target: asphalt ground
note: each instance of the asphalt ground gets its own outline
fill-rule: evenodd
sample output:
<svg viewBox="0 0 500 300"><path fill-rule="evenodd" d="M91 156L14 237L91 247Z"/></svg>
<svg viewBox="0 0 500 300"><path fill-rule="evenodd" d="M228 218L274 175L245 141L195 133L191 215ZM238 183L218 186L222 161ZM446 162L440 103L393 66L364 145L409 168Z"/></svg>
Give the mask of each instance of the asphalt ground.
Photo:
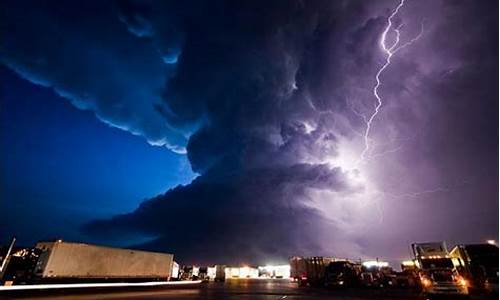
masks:
<svg viewBox="0 0 500 300"><path fill-rule="evenodd" d="M79 300L100 299L212 299L271 299L275 300L282 299L311 299L331 299L348 300L371 299L399 299L404 300L408 299L423 300L427 298L415 290L401 289L335 289L300 287L295 283L288 280L262 280L241 279L237 280L228 280L224 283L206 283L182 287L125 288L68 290L46 291L30 291L0 294L0 299L52 299L56 300L69 299ZM498 299L499 296L474 295L469 298L475 300L492 299ZM456 299L460 298L451 296L446 299Z"/></svg>

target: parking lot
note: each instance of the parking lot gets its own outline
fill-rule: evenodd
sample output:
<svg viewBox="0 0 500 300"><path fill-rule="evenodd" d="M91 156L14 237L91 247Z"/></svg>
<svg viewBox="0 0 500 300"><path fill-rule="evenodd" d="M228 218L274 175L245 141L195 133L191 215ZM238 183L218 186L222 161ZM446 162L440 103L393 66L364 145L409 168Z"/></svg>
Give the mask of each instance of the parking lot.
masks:
<svg viewBox="0 0 500 300"><path fill-rule="evenodd" d="M180 288L129 289L97 290L61 291L42 292L37 291L21 294L0 295L0 299L74 299L78 300L97 299L340 299L344 300L367 299L426 299L416 291L400 289L333 289L311 288L307 287L299 288L297 284L285 279L281 280L266 280L260 279L250 280L228 280L224 283L208 283L190 287ZM472 299L495 299L495 297L490 297L473 294ZM456 299L456 297L449 297L449 299Z"/></svg>

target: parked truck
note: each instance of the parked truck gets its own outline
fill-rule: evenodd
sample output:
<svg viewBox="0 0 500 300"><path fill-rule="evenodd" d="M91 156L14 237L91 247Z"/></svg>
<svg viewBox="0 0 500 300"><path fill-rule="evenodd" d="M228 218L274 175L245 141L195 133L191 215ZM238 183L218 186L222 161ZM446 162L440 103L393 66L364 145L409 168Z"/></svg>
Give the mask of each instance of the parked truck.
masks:
<svg viewBox="0 0 500 300"><path fill-rule="evenodd" d="M225 272L226 266L224 265L215 265L215 274L214 281L217 282L225 282L226 277Z"/></svg>
<svg viewBox="0 0 500 300"><path fill-rule="evenodd" d="M331 287L349 287L358 286L362 267L361 268L361 264L353 262L346 260L340 260L336 261L330 262L326 268L325 279L325 285Z"/></svg>
<svg viewBox="0 0 500 300"><path fill-rule="evenodd" d="M330 257L298 257L296 256L289 259L290 267L290 275L292 279L298 282L299 286L321 286L325 284L325 280L326 268L330 262L336 261L335 259Z"/></svg>
<svg viewBox="0 0 500 300"><path fill-rule="evenodd" d="M390 267L388 262L376 260L370 260L362 263L360 278L360 282L361 286L367 287L378 288L383 288L392 287L396 286L397 281L397 277L393 269Z"/></svg>
<svg viewBox="0 0 500 300"><path fill-rule="evenodd" d="M415 261L418 268L418 274L421 282L422 290L425 294L430 296L435 295L452 295L457 296L464 295L468 295L468 285L466 280L460 275L451 258L444 242L434 242L430 243L416 243L412 244L412 249L415 256Z"/></svg>
<svg viewBox="0 0 500 300"><path fill-rule="evenodd" d="M41 253L34 269L34 277L37 282L87 282L108 281L121 282L138 281L169 280L172 275L172 271L174 263L172 254L141 251L135 250L114 248L78 243L63 242L59 240L54 242L41 242L36 245L36 249L40 249Z"/></svg>
<svg viewBox="0 0 500 300"><path fill-rule="evenodd" d="M401 287L412 288L417 288L420 286L420 282L419 278L417 265L414 260L406 260L401 263L401 272L398 272L396 278L397 282L397 286Z"/></svg>
<svg viewBox="0 0 500 300"><path fill-rule="evenodd" d="M499 270L498 266L499 262L499 249L496 245L488 244L470 244L468 245L456 245L450 252L450 256L459 263L463 263L459 265L462 276L466 279L471 288L481 292L486 291L492 293L498 293L499 276L498 274Z"/></svg>
<svg viewBox="0 0 500 300"><path fill-rule="evenodd" d="M27 284L33 282L34 278L34 269L39 258L41 253L40 249L32 248L14 248L9 257L9 262L3 271L3 275L0 279L0 285Z"/></svg>

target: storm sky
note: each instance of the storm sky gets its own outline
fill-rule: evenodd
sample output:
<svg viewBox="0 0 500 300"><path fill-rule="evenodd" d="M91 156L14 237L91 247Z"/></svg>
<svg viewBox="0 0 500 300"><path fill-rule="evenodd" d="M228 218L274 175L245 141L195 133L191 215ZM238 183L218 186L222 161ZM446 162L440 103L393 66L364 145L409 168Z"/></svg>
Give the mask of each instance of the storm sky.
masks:
<svg viewBox="0 0 500 300"><path fill-rule="evenodd" d="M406 0L388 24L388 19L401 1L284 1L2 1L0 22L2 186L1 195L2 243L15 234L26 243L50 237L171 252L183 263L264 263L285 261L290 255L332 255L340 257L402 259L409 256L408 245L416 241L479 242L498 237L498 1ZM376 109L375 78L387 59L380 39L387 27L386 43L411 43L397 51L379 77L381 105L367 137L368 148L364 155L367 122Z"/></svg>

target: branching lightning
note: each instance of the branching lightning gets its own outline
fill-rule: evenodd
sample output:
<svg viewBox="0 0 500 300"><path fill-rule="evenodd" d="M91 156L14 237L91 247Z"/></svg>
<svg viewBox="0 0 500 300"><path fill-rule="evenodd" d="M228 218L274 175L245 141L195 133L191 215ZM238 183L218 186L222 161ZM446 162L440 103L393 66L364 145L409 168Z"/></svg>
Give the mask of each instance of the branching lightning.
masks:
<svg viewBox="0 0 500 300"><path fill-rule="evenodd" d="M380 42L381 47L386 56L385 62L378 71L375 77L376 83L373 89L373 94L377 100L375 108L369 118L365 118L366 128L364 134L364 148L360 156L362 162L365 158L367 153L370 149L370 139L369 137L373 122L380 110L383 104L383 100L379 93L379 89L382 83L380 78L385 69L391 64L391 58L400 50L410 45L419 39L423 31L423 23L422 25L420 33L412 39L403 44L400 44L400 30L403 26L403 23L393 29L393 18L397 15L399 11L405 4L405 0L401 0L398 6L393 10L391 14L387 19L387 24L381 35ZM395 33L395 39L392 44L388 44L387 35L391 30Z"/></svg>
<svg viewBox="0 0 500 300"><path fill-rule="evenodd" d="M411 45L419 39L423 33L424 28L422 23L418 34L407 41L403 41L402 34L404 23L396 24L393 20L404 6L406 0L400 0L399 4L394 8L388 17L386 25L380 36L380 46L385 58L383 63L375 74L375 85L373 86L372 93L376 100L375 106L373 111L369 113L362 112L351 103L350 99L346 99L346 103L351 110L365 125L363 132L359 132L351 127L353 132L361 137L364 142L364 148L359 157L354 163L354 169L358 170L360 163L366 163L372 160L376 160L382 156L402 150L402 145L392 146L376 153L371 153L377 148L382 145L393 145L394 140L388 143L379 143L370 136L373 128L373 123L384 104L384 100L380 92L380 88L383 84L382 79L382 75L391 64L393 57L401 50ZM438 193L445 193L450 191L452 187L437 187L413 192L397 194L378 190L375 186L367 183L365 192L368 199L372 199L377 198L382 199L387 197L396 199L403 198L419 198L423 196ZM379 222L383 223L384 217L384 210L382 205L382 201L375 201L371 202L375 207L379 215ZM346 169L351 169L352 165L345 162L349 160L349 156L343 157L341 156L335 163ZM316 111L318 111L311 101L310 106ZM403 139L411 139L407 137Z"/></svg>

